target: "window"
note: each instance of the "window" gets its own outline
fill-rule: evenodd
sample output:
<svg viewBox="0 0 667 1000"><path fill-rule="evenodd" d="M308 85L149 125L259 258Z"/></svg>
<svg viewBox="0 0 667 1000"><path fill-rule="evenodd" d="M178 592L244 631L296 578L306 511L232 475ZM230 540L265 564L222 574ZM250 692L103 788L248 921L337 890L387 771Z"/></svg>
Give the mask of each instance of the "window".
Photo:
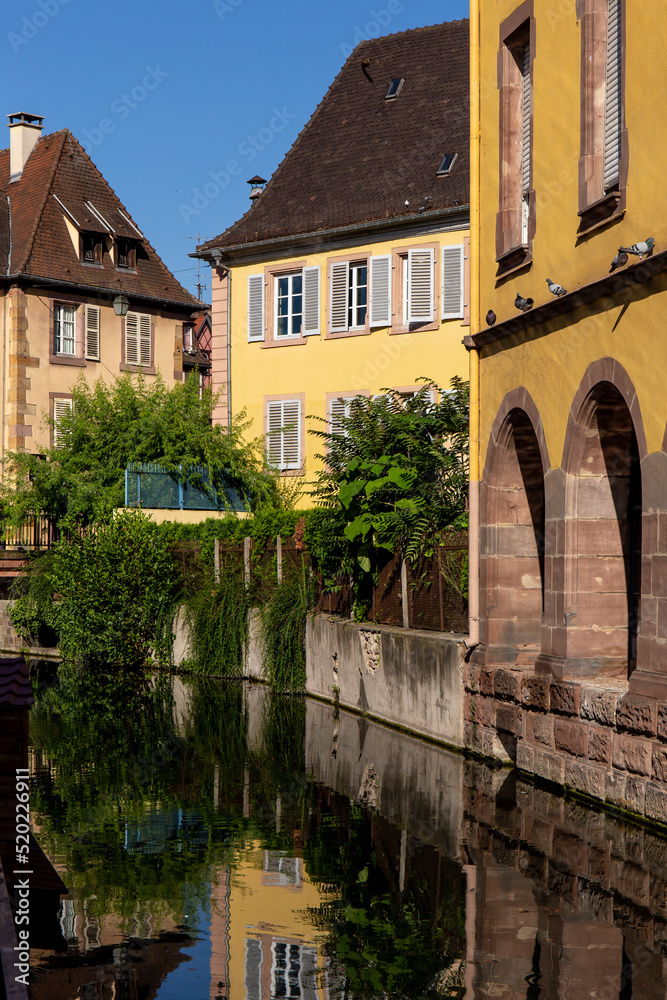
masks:
<svg viewBox="0 0 667 1000"><path fill-rule="evenodd" d="M403 258L403 321L405 325L429 323L433 321L434 317L433 301L434 297L434 254L431 248L423 249L410 249Z"/></svg>
<svg viewBox="0 0 667 1000"><path fill-rule="evenodd" d="M441 272L441 319L464 318L464 249L463 245L442 247Z"/></svg>
<svg viewBox="0 0 667 1000"><path fill-rule="evenodd" d="M117 268L136 270L136 246L133 241L120 238L116 240L116 258L115 263Z"/></svg>
<svg viewBox="0 0 667 1000"><path fill-rule="evenodd" d="M531 242L535 229L533 180L532 69L534 49L531 33L534 23L532 16L532 0L526 0L501 24L501 44L498 63L499 71L500 140L499 161L499 209L496 227L496 258L499 264L498 274L506 274L532 260Z"/></svg>
<svg viewBox="0 0 667 1000"><path fill-rule="evenodd" d="M365 330L367 325L368 303L368 261L332 261L330 272L330 332L345 332L351 330Z"/></svg>
<svg viewBox="0 0 667 1000"><path fill-rule="evenodd" d="M390 81L388 89L385 95L385 100L392 100L396 98L400 92L404 83L404 78L395 78Z"/></svg>
<svg viewBox="0 0 667 1000"><path fill-rule="evenodd" d="M331 398L329 402L329 433L343 436L347 436L347 432L343 422L351 416L352 410L352 403L355 396L349 397L341 397Z"/></svg>
<svg viewBox="0 0 667 1000"><path fill-rule="evenodd" d="M267 400L266 409L267 456L270 464L281 471L300 470L302 465L302 399Z"/></svg>
<svg viewBox="0 0 667 1000"><path fill-rule="evenodd" d="M76 354L76 307L72 305L56 304L54 308L54 352L57 354L73 356Z"/></svg>
<svg viewBox="0 0 667 1000"><path fill-rule="evenodd" d="M81 233L81 260L86 263L102 264L103 245L101 236L93 233Z"/></svg>
<svg viewBox="0 0 667 1000"><path fill-rule="evenodd" d="M100 361L100 307L93 305L86 305L85 310L85 356L87 360Z"/></svg>
<svg viewBox="0 0 667 1000"><path fill-rule="evenodd" d="M150 315L128 312L125 319L125 364L135 366L151 367L152 353L151 319Z"/></svg>
<svg viewBox="0 0 667 1000"><path fill-rule="evenodd" d="M446 153L443 157L436 173L439 176L445 176L450 173L458 156L458 153Z"/></svg>
<svg viewBox="0 0 667 1000"><path fill-rule="evenodd" d="M268 327L268 340L272 343L304 342L304 337L320 334L320 266L316 265L281 271L267 267L264 274L249 275L247 288L248 306L248 341L263 341Z"/></svg>
<svg viewBox="0 0 667 1000"><path fill-rule="evenodd" d="M194 324L188 323L183 323L183 349L189 353L193 353L196 351L196 347L194 331Z"/></svg>
<svg viewBox="0 0 667 1000"><path fill-rule="evenodd" d="M71 412L73 407L73 401L71 396L52 396L52 417L53 419L52 442L53 447L58 447L59 443L59 427L63 417Z"/></svg>
<svg viewBox="0 0 667 1000"><path fill-rule="evenodd" d="M622 38L625 7L623 0L577 0L577 13L580 19L582 72L580 129L581 133L579 171L579 199L580 233L587 232L623 213L625 205L625 190L627 178L627 134L624 127L624 74Z"/></svg>

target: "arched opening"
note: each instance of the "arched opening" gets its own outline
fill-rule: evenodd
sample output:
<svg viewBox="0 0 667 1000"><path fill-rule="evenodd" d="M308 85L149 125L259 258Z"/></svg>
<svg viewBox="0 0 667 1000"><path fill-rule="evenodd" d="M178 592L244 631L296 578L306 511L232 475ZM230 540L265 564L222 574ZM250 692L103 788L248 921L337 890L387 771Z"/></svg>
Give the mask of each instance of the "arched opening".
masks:
<svg viewBox="0 0 667 1000"><path fill-rule="evenodd" d="M544 607L545 559L545 510L544 471L541 451L533 424L525 411L517 407L508 412L499 431L486 482L486 523L484 527L481 565L483 594L481 638L488 649L487 661L492 662L515 662L532 666L540 648L541 624Z"/></svg>
<svg viewBox="0 0 667 1000"><path fill-rule="evenodd" d="M637 655L637 633L640 616L641 592L640 580L642 491L638 442L631 414L620 391L609 382L600 382L591 390L582 407L568 465L567 551L569 567L565 614L567 625L567 656L570 663L580 661L585 671L627 676L635 668Z"/></svg>

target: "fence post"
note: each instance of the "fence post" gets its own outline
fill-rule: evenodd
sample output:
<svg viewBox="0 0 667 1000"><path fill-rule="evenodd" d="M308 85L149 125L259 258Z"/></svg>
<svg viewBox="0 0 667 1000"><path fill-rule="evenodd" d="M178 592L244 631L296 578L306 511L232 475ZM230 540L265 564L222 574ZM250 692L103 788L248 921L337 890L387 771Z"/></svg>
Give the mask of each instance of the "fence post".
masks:
<svg viewBox="0 0 667 1000"><path fill-rule="evenodd" d="M401 554L401 596L402 608L403 628L410 628L409 615L408 595L407 564L405 558Z"/></svg>
<svg viewBox="0 0 667 1000"><path fill-rule="evenodd" d="M281 585L283 578L282 546L281 536L277 534L276 541L276 561L277 579L277 583Z"/></svg>
<svg viewBox="0 0 667 1000"><path fill-rule="evenodd" d="M214 540L214 576L215 584L219 586L220 580L220 539L216 537Z"/></svg>
<svg viewBox="0 0 667 1000"><path fill-rule="evenodd" d="M244 538L244 585L249 588L251 571L250 558L252 547L252 539L249 535Z"/></svg>

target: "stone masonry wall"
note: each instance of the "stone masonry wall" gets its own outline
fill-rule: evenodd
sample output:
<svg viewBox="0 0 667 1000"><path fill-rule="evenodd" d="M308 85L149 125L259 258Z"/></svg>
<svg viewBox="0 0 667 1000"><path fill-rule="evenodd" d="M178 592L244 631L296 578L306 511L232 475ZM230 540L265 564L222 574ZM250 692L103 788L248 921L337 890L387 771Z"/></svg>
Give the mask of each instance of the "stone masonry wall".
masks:
<svg viewBox="0 0 667 1000"><path fill-rule="evenodd" d="M464 670L464 739L466 747L484 755L516 764L517 769L667 824L667 702L629 693L614 686L614 681L560 680L519 669L491 668L469 663Z"/></svg>

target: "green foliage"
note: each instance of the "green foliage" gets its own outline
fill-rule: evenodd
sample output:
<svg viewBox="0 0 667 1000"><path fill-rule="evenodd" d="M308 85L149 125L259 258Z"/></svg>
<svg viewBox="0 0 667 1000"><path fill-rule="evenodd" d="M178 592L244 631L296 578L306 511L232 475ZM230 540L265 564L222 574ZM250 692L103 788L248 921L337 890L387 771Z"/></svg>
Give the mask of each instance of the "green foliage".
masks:
<svg viewBox="0 0 667 1000"><path fill-rule="evenodd" d="M311 550L328 583L333 582L335 561L331 557L331 548L342 555L335 572L350 572L362 589L376 574L387 556L400 548L411 560L428 553L436 536L463 514L467 505L468 451L468 386L456 377L447 393L428 381L415 397L407 399L394 389L379 398L355 397L349 416L342 419L341 433L313 430L326 446L326 468L321 471L312 494L322 509L319 522L308 523L306 535Z"/></svg>
<svg viewBox="0 0 667 1000"><path fill-rule="evenodd" d="M164 522L160 529L167 544L175 544L186 541L196 541L200 544L202 559L209 565L213 565L214 541L217 538L230 545L242 546L245 536L251 537L253 541L253 552L255 556L262 554L268 544L273 543L278 535L285 539L293 536L298 522L307 512L295 510L285 510L272 507L263 507L250 518L240 518L236 516L215 519L209 518L202 522L191 524L181 524L173 522Z"/></svg>
<svg viewBox="0 0 667 1000"><path fill-rule="evenodd" d="M243 671L244 651L248 636L250 597L243 582L240 563L230 560L225 562L221 568L220 582L216 585L211 579L202 590L187 598L183 611L189 632L188 660L190 668L199 675L241 676Z"/></svg>
<svg viewBox="0 0 667 1000"><path fill-rule="evenodd" d="M110 522L58 543L54 549L32 561L24 572L16 589L22 594L13 613L15 620L28 620L32 613L56 630L61 654L66 661L86 664L95 668L138 669L154 654L160 662L168 662L172 640L171 623L174 604L177 594L177 580L171 555L161 539L158 527L140 512L128 511L120 514Z"/></svg>
<svg viewBox="0 0 667 1000"><path fill-rule="evenodd" d="M4 488L6 522L10 526L20 526L29 515L44 514L52 518L61 529L71 530L101 519L107 521L112 511L124 504L124 472L129 462L153 462L181 478L194 465L207 467L211 483L223 500L226 482L237 490L254 510L265 504L281 506L281 497L277 477L266 465L261 437L246 443L244 436L249 426L242 412L228 429L211 423L210 414L215 400L207 389L200 400L198 379L192 378L169 389L159 375L149 383L140 375L125 373L108 383L100 379L91 388L81 376L73 388L73 409L63 415L58 428L58 446L35 455L24 452L10 452L8 484Z"/></svg>
<svg viewBox="0 0 667 1000"><path fill-rule="evenodd" d="M306 677L305 648L305 635L307 614L314 603L314 588L304 559L300 570L287 571L281 584L277 586L261 610L261 642L263 653L264 666L271 684L278 691L301 691L305 689Z"/></svg>

